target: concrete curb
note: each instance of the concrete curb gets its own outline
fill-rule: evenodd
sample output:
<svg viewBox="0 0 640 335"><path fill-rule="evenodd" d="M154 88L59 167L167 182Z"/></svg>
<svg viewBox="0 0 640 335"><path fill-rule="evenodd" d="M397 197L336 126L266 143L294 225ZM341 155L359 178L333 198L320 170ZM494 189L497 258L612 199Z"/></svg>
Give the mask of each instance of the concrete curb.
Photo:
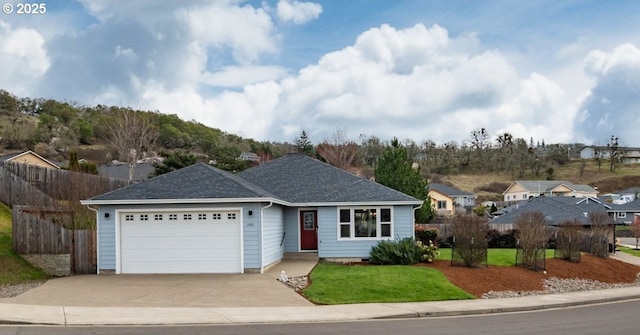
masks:
<svg viewBox="0 0 640 335"><path fill-rule="evenodd" d="M76 325L162 325L284 323L327 322L384 319L419 318L491 314L529 311L580 306L628 300L640 299L640 287L623 288L509 298L430 302L402 303L384 304L380 303L305 307L238 308L158 307L151 308L139 307L85 307L0 304L0 324L36 324L69 326Z"/></svg>

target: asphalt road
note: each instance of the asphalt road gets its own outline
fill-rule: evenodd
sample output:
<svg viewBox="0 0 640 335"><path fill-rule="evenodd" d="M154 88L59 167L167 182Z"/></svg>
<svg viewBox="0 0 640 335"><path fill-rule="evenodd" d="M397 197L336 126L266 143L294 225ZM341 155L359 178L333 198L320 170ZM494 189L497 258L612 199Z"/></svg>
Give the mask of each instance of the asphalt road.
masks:
<svg viewBox="0 0 640 335"><path fill-rule="evenodd" d="M133 334L139 335L208 334L243 335L266 334L275 334L290 335L307 334L311 335L328 334L354 335L359 334L375 335L402 334L471 334L475 335L492 334L560 334L564 335L609 334L636 334L640 328L640 300L568 308L530 312L456 317L386 320L334 323L288 324L263 324L219 326L211 325L177 326L154 327L140 326L104 327L97 326L87 327L64 327L17 325L0 325L0 335L13 334L55 335L60 334Z"/></svg>

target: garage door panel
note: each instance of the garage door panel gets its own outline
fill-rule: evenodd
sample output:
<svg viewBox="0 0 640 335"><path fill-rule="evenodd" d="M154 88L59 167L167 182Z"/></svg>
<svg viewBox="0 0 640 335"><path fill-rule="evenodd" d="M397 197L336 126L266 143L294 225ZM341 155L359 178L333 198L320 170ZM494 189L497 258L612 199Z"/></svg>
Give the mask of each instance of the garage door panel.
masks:
<svg viewBox="0 0 640 335"><path fill-rule="evenodd" d="M241 273L241 228L238 212L230 212L190 212L191 219L185 219L189 214L181 213L171 217L175 220L168 220L169 215L163 215L164 220L154 220L154 213L139 213L133 215L133 219L125 220L123 215L120 234L121 246L121 273ZM231 220L227 219L229 213L233 213L235 218ZM146 214L147 220L139 220ZM201 218L209 218L197 220L199 213Z"/></svg>

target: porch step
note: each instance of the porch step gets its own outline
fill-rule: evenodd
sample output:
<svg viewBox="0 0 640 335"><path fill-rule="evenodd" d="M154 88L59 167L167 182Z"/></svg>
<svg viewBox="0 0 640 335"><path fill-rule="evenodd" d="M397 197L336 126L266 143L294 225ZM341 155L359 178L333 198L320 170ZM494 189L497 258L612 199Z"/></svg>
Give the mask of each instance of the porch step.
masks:
<svg viewBox="0 0 640 335"><path fill-rule="evenodd" d="M316 252L288 252L284 254L283 260L293 261L296 260L305 261L303 260L313 261L317 261L318 259L318 253Z"/></svg>

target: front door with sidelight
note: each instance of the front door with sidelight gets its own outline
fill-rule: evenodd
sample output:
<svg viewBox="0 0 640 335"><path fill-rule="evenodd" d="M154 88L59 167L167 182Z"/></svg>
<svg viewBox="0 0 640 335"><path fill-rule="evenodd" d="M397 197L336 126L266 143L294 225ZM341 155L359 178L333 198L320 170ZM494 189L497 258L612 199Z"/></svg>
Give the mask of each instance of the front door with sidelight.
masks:
<svg viewBox="0 0 640 335"><path fill-rule="evenodd" d="M300 244L302 250L317 250L317 210L306 210L300 212Z"/></svg>

